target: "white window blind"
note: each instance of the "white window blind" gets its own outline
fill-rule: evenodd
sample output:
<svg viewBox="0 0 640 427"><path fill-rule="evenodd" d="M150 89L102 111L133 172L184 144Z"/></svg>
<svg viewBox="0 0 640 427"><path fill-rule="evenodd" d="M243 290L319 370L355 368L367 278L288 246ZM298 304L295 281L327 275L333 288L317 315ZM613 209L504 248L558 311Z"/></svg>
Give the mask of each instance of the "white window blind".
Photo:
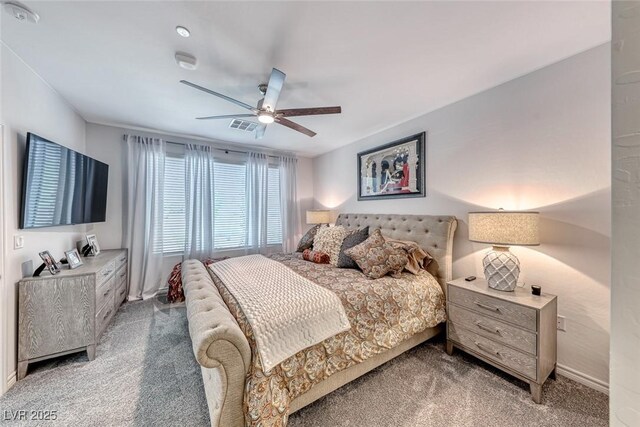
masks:
<svg viewBox="0 0 640 427"><path fill-rule="evenodd" d="M245 245L246 237L246 166L242 164L216 162L214 166L214 249L223 249L241 248Z"/></svg>
<svg viewBox="0 0 640 427"><path fill-rule="evenodd" d="M247 220L246 203L246 164L216 161L214 169L214 248L218 250L241 249L245 246L247 232L246 225ZM185 245L185 229L186 225L185 212L185 161L183 157L167 155L165 162L165 170L163 232L155 246L162 249L162 253L182 253ZM282 243L282 224L280 214L280 176L278 167L269 167L268 173L267 218L267 244L278 245Z"/></svg>
<svg viewBox="0 0 640 427"><path fill-rule="evenodd" d="M268 171L268 186L267 209L267 244L271 245L282 244L282 228L280 206L281 201L280 196L280 170L276 167L270 167Z"/></svg>
<svg viewBox="0 0 640 427"><path fill-rule="evenodd" d="M186 226L185 219L185 161L183 157L173 156L167 155L165 159L165 172L163 202L163 226L162 241L158 247L161 247L163 253L182 253L185 245L185 230Z"/></svg>

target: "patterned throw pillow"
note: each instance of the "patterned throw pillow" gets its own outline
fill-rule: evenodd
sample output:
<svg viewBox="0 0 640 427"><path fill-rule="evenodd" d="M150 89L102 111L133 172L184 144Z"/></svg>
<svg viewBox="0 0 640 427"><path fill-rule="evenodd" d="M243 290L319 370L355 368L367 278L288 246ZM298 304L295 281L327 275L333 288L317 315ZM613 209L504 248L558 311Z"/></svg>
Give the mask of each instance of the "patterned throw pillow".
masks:
<svg viewBox="0 0 640 427"><path fill-rule="evenodd" d="M380 278L389 273L394 277L398 278L408 262L408 258L405 251L394 247L386 242L379 229L376 229L366 241L344 252L355 261L366 276L373 279Z"/></svg>
<svg viewBox="0 0 640 427"><path fill-rule="evenodd" d="M357 263L350 257L346 255L345 251L365 241L369 236L369 226L355 231L347 235L343 241L339 254L337 265L338 268L350 268L357 269L358 267Z"/></svg>
<svg viewBox="0 0 640 427"><path fill-rule="evenodd" d="M337 266L340 249L343 241L347 234L347 230L342 226L335 226L333 227L323 227L318 230L314 239L313 248L316 251L327 253L330 257L330 265Z"/></svg>
<svg viewBox="0 0 640 427"><path fill-rule="evenodd" d="M317 232L321 225L317 224L307 231L302 238L301 238L297 247L296 252L302 252L306 249L311 249L313 245L314 239Z"/></svg>
<svg viewBox="0 0 640 427"><path fill-rule="evenodd" d="M303 260L310 261L317 264L330 264L330 258L328 254L322 252L316 251L309 249L305 249L303 252Z"/></svg>
<svg viewBox="0 0 640 427"><path fill-rule="evenodd" d="M405 251L408 255L409 261L405 267L405 270L417 275L421 269L426 269L427 267L433 259L430 255L419 246L416 242L399 240L389 238L385 237L386 242L397 248Z"/></svg>

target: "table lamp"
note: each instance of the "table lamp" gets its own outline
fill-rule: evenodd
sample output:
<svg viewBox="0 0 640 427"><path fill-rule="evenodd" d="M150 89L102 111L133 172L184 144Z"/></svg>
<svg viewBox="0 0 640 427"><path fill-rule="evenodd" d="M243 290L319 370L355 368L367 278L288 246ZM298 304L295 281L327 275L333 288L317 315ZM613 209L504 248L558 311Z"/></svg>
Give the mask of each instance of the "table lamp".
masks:
<svg viewBox="0 0 640 427"><path fill-rule="evenodd" d="M487 252L483 260L484 274L490 288L502 291L515 291L520 271L520 264L518 258L508 250L510 245L529 246L539 245L539 212L524 212L499 210L486 212L469 212L469 241L493 244L493 249Z"/></svg>
<svg viewBox="0 0 640 427"><path fill-rule="evenodd" d="M306 220L307 224L329 224L331 221L331 210L306 210Z"/></svg>

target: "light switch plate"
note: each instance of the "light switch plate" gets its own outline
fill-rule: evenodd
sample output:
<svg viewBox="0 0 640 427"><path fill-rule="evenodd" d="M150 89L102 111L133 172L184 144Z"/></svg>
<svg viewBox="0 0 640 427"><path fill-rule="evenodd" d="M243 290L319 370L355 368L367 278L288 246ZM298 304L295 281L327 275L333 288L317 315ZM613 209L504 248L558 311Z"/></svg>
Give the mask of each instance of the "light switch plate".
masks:
<svg viewBox="0 0 640 427"><path fill-rule="evenodd" d="M557 318L557 329L561 331L566 331L566 319L564 316L558 315Z"/></svg>
<svg viewBox="0 0 640 427"><path fill-rule="evenodd" d="M22 235L14 235L14 250L21 249L24 247L24 236Z"/></svg>

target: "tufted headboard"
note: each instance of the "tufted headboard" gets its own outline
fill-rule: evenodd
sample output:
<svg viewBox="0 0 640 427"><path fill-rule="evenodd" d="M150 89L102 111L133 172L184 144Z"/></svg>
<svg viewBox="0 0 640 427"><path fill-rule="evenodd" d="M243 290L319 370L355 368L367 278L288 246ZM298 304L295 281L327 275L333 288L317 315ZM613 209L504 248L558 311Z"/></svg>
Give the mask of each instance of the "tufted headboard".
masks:
<svg viewBox="0 0 640 427"><path fill-rule="evenodd" d="M453 238L457 225L457 219L453 216L407 215L389 214L347 214L339 214L335 224L351 229L369 226L370 232L376 229L380 229L383 235L394 239L415 241L434 258L427 270L436 277L444 290L446 282L452 280L452 260Z"/></svg>

